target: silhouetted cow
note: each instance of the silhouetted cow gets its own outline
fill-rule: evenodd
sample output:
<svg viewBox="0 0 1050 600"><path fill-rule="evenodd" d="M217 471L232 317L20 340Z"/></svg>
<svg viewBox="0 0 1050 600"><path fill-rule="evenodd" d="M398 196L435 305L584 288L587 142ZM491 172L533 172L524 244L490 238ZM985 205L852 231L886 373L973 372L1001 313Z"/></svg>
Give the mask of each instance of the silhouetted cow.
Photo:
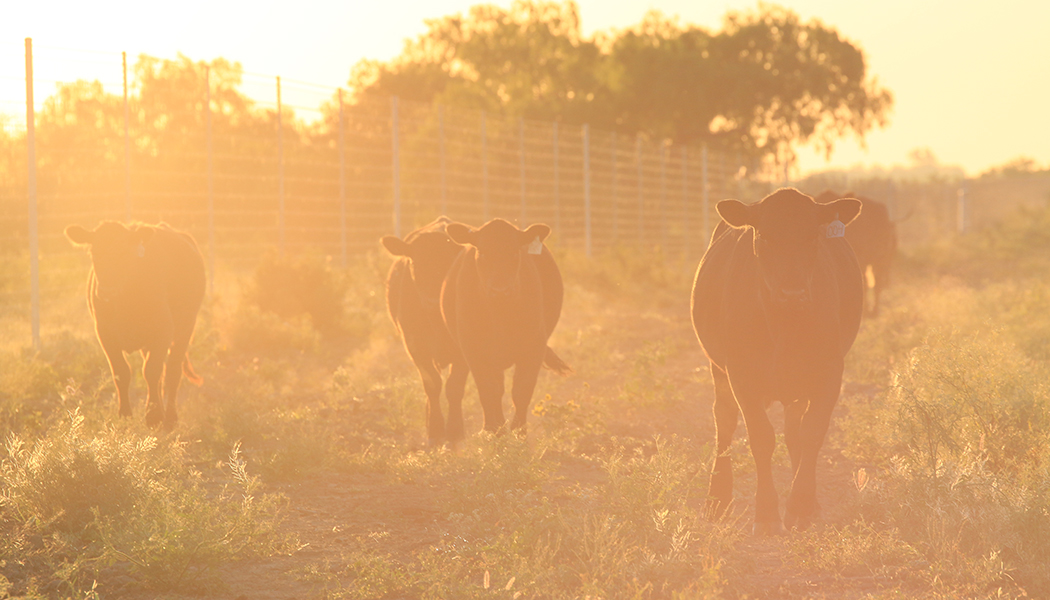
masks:
<svg viewBox="0 0 1050 600"><path fill-rule="evenodd" d="M515 410L510 429L525 428L528 409L541 365L563 374L572 371L546 344L560 316L563 297L563 285L559 270L550 252L542 243L551 231L547 225L535 224L523 231L505 220L493 219L477 230L458 222L447 225L448 234L455 242L469 246L454 262L443 286L441 308L444 321L466 360L475 381L484 413L484 429L498 432L505 424L502 403L505 370L514 365L512 396Z"/></svg>
<svg viewBox="0 0 1050 600"><path fill-rule="evenodd" d="M897 249L897 238L896 223L890 219L889 210L884 203L866 197L856 196L851 192L841 195L829 190L822 193L815 198L818 203L827 203L842 198L855 198L861 201L863 208L860 214L846 231L846 237L853 249L863 276L870 266L871 276L872 299L870 305L871 315L878 315L880 307L880 297L883 290L889 285L891 268ZM865 276L865 291L869 286ZM869 304L865 293L865 305Z"/></svg>
<svg viewBox="0 0 1050 600"><path fill-rule="evenodd" d="M428 442L431 447L461 440L464 435L462 400L469 370L442 319L440 308L441 286L450 267L463 248L448 237L445 229L451 220L443 216L433 222L410 233L403 240L394 236L384 236L381 241L387 250L397 258L391 268L387 280L387 307L408 353L419 371L427 398L427 420ZM450 372L445 387L449 407L447 427L441 409L442 371L451 364Z"/></svg>
<svg viewBox="0 0 1050 600"><path fill-rule="evenodd" d="M765 411L774 400L785 406L785 435L794 475L785 513L785 525L806 528L817 512L815 475L817 458L840 392L845 356L858 332L862 309L862 283L859 268L850 246L830 224L848 224L862 210L859 200L845 199L822 205L794 189L781 189L750 206L730 199L716 205L722 219L699 266L692 293L692 318L695 331L709 361L714 382L717 456L711 477L709 507L719 516L731 502L733 481L729 450L739 415L742 411L757 472L755 533L779 532L781 523L771 464L776 436Z"/></svg>
<svg viewBox="0 0 1050 600"><path fill-rule="evenodd" d="M79 226L66 227L65 234L76 246L89 246L92 259L88 282L88 304L95 323L97 336L109 361L119 400L119 414L126 417L132 414L129 392L131 373L125 353L141 349L144 359L143 375L147 383L146 423L152 427L162 423L169 429L177 422L176 400L182 374L198 386L203 380L193 371L187 352L206 287L204 262L193 238L166 225L124 224L108 221L89 231Z"/></svg>

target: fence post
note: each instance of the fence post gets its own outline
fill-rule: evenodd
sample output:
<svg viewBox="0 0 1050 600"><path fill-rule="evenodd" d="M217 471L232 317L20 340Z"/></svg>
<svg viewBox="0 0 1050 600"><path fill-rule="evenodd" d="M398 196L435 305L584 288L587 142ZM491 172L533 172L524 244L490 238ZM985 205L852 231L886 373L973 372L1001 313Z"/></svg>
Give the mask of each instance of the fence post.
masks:
<svg viewBox="0 0 1050 600"><path fill-rule="evenodd" d="M702 240L704 244L707 244L710 237L710 223L709 196L710 190L708 164L708 146L706 142L702 145L702 152L701 156L702 162L701 166L702 170L702 203L703 225L703 236Z"/></svg>
<svg viewBox="0 0 1050 600"><path fill-rule="evenodd" d="M617 140L617 135L614 131L611 136L610 149L612 174L611 178L612 198L612 217L613 223L612 240L614 247L618 239L619 204L618 199L618 170L616 140Z"/></svg>
<svg viewBox="0 0 1050 600"><path fill-rule="evenodd" d="M640 133L636 135L636 148L635 148L637 172L636 173L637 203L638 213L637 217L638 229L639 246L644 246L644 205L642 151L642 137Z"/></svg>
<svg viewBox="0 0 1050 600"><path fill-rule="evenodd" d="M682 215L683 237L683 251L686 258L688 258L690 246L691 232L689 226L691 207L688 197L688 147L683 145L682 149L681 180Z"/></svg>
<svg viewBox="0 0 1050 600"><path fill-rule="evenodd" d="M41 349L40 331L40 309L38 224L35 143L35 113L33 91L33 73L32 38L25 38L26 107L27 147L27 180L30 276L31 332L33 348L38 351Z"/></svg>
<svg viewBox="0 0 1050 600"><path fill-rule="evenodd" d="M965 179L957 192L957 229L958 233L966 233L969 228L969 213L968 184Z"/></svg>
<svg viewBox="0 0 1050 600"><path fill-rule="evenodd" d="M392 157L393 209L393 227L395 236L400 237L401 223L400 171L399 156L399 129L398 96L393 96L391 100L391 112Z"/></svg>
<svg viewBox="0 0 1050 600"><path fill-rule="evenodd" d="M281 92L280 77L276 77L277 103L278 154L279 203L278 214L279 253L283 257L285 254L285 201L284 176L283 134Z"/></svg>
<svg viewBox="0 0 1050 600"><path fill-rule="evenodd" d="M554 187L554 218L555 230L561 232L560 225L560 192L559 169L559 148L558 121L553 122L553 165Z"/></svg>
<svg viewBox="0 0 1050 600"><path fill-rule="evenodd" d="M345 120L343 91L340 87L338 91L339 111L339 134L338 138L339 152L339 190L340 212L340 241L341 265L344 269L348 266L347 245L346 193L345 168Z"/></svg>
<svg viewBox="0 0 1050 600"><path fill-rule="evenodd" d="M210 293L214 295L214 282L216 250L214 208L213 163L213 140L212 117L210 90L210 65L205 67L206 99L205 105L206 117L207 152L207 195L209 260L208 279Z"/></svg>
<svg viewBox="0 0 1050 600"><path fill-rule="evenodd" d="M519 146L520 180L520 225L522 228L526 227L526 169L525 152L524 129L524 119L519 117Z"/></svg>
<svg viewBox="0 0 1050 600"><path fill-rule="evenodd" d="M124 129L124 150L125 158L124 162L125 204L125 221L130 223L131 219L130 171L130 147L129 124L129 112L128 93L126 52L122 52L123 84Z"/></svg>
<svg viewBox="0 0 1050 600"><path fill-rule="evenodd" d="M483 222L489 221L489 194L488 177L487 144L486 117L485 111L481 111L481 141L482 165L483 187Z"/></svg>
<svg viewBox="0 0 1050 600"><path fill-rule="evenodd" d="M660 209L661 245L665 253L667 252L668 238L668 223L667 180L667 159L668 145L666 140L660 141Z"/></svg>
<svg viewBox="0 0 1050 600"><path fill-rule="evenodd" d="M440 177L441 215L448 215L447 196L446 159L444 116L444 106L439 104L438 109L439 139Z"/></svg>
<svg viewBox="0 0 1050 600"><path fill-rule="evenodd" d="M591 203L591 180L590 163L589 140L589 124L583 124L583 169L584 189L585 253L587 258L592 258L592 226Z"/></svg>

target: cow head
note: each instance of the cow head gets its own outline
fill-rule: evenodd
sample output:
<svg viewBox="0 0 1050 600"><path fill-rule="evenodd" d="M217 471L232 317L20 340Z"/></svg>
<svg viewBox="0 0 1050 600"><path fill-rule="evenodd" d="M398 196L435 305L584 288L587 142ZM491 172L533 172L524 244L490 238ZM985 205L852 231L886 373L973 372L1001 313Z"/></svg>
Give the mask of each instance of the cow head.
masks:
<svg viewBox="0 0 1050 600"><path fill-rule="evenodd" d="M101 301L107 302L122 295L130 282L136 275L140 262L146 257L146 244L153 237L154 229L150 227L135 227L131 230L123 224L111 221L104 221L93 230L88 230L76 224L65 228L65 235L74 245L87 247L91 254L93 268L97 282L96 294Z"/></svg>
<svg viewBox="0 0 1050 600"><path fill-rule="evenodd" d="M849 198L836 200L826 204L818 204L810 197L792 188L782 188L755 204L747 205L735 200L725 200L717 204L717 211L727 224L736 228L751 227L754 231L754 251L766 292L780 306L787 308L799 308L809 305L812 277L817 264L819 248L828 233L827 225L836 220L848 225L859 213L862 207L859 200Z"/></svg>
<svg viewBox="0 0 1050 600"><path fill-rule="evenodd" d="M436 304L443 280L454 260L462 249L460 245L452 241L446 232L447 225L450 221L445 217L441 217L430 224L410 233L404 240L395 236L384 236L380 241L390 254L408 258L412 277L423 299Z"/></svg>
<svg viewBox="0 0 1050 600"><path fill-rule="evenodd" d="M503 297L517 294L520 284L519 274L522 258L530 244L534 244L537 239L541 244L551 233L550 227L544 224L533 224L523 231L503 219L493 219L477 230L461 223L448 224L448 235L457 243L474 247L477 253L476 266L483 292L490 297Z"/></svg>

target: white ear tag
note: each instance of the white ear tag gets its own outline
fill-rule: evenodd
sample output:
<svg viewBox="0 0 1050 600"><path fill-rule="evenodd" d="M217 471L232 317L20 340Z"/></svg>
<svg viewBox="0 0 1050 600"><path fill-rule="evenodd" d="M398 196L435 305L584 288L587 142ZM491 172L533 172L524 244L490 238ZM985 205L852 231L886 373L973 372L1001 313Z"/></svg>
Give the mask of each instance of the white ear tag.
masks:
<svg viewBox="0 0 1050 600"><path fill-rule="evenodd" d="M543 244L538 236L529 244L529 245L527 250L528 254L536 255L540 255L542 252Z"/></svg>
<svg viewBox="0 0 1050 600"><path fill-rule="evenodd" d="M145 256L146 250L143 244L140 242L137 247L136 250L136 255L138 258L142 258Z"/></svg>
<svg viewBox="0 0 1050 600"><path fill-rule="evenodd" d="M826 226L826 238L842 238L845 234L845 225L837 218Z"/></svg>

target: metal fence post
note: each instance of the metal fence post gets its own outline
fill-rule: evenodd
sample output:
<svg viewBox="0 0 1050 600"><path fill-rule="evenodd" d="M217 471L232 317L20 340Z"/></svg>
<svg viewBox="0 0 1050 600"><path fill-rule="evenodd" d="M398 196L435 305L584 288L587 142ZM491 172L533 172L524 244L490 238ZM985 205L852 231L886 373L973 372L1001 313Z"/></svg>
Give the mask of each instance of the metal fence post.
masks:
<svg viewBox="0 0 1050 600"><path fill-rule="evenodd" d="M278 199L279 203L278 210L278 224L279 252L282 257L285 255L285 205L284 172L283 137L282 114L281 91L280 77L276 77L277 103L277 121L278 143L278 169L279 191Z"/></svg>
<svg viewBox="0 0 1050 600"><path fill-rule="evenodd" d="M702 147L702 203L703 225L703 243L706 244L710 236L710 224L709 193L710 187L709 182L708 159L708 146L705 142Z"/></svg>
<svg viewBox="0 0 1050 600"><path fill-rule="evenodd" d="M345 120L343 91L340 87L338 91L339 111L339 133L338 137L339 155L339 195L340 217L340 241L341 265L344 269L348 266L347 239L346 198L345 157Z"/></svg>
<svg viewBox="0 0 1050 600"><path fill-rule="evenodd" d="M591 203L591 180L590 163L589 140L589 124L583 124L583 160L584 206L585 253L588 259L592 257L592 226Z"/></svg>
<svg viewBox="0 0 1050 600"><path fill-rule="evenodd" d="M446 156L446 148L444 118L444 106L439 104L438 109L439 141L440 179L441 211L442 215L448 215L447 196Z"/></svg>
<svg viewBox="0 0 1050 600"><path fill-rule="evenodd" d="M212 117L210 86L210 66L205 66L205 73L206 103L205 101L207 148L207 195L209 255L208 282L210 292L214 294L215 257L216 253L214 202L213 151L213 140Z"/></svg>
<svg viewBox="0 0 1050 600"><path fill-rule="evenodd" d="M400 171L399 156L399 128L398 97L393 95L391 105L392 166L393 190L393 221L394 235L400 238L401 222Z"/></svg>
<svg viewBox="0 0 1050 600"><path fill-rule="evenodd" d="M635 150L637 171L636 176L637 200L638 215L637 215L639 246L644 246L644 196L642 154L642 137L640 133L636 136Z"/></svg>
<svg viewBox="0 0 1050 600"><path fill-rule="evenodd" d="M481 143L483 187L483 221L486 222L489 220L489 193L488 176L487 145L486 116L485 111L481 111Z"/></svg>
<svg viewBox="0 0 1050 600"><path fill-rule="evenodd" d="M527 208L526 199L526 167L525 152L524 129L524 123L523 118L519 118L519 159L520 181L520 219L519 223L522 228L526 227L526 212Z"/></svg>
<svg viewBox="0 0 1050 600"><path fill-rule="evenodd" d="M560 192L559 169L559 148L558 125L558 121L553 122L553 166L554 188L554 218L555 230L560 232Z"/></svg>
<svg viewBox="0 0 1050 600"><path fill-rule="evenodd" d="M661 245L665 253L667 252L668 238L668 215L667 186L667 158L668 146L666 140L660 141L660 209Z"/></svg>
<svg viewBox="0 0 1050 600"><path fill-rule="evenodd" d="M123 84L124 131L124 152L125 216L125 221L130 223L131 219L130 167L130 159L129 112L126 52L122 52Z"/></svg>
<svg viewBox="0 0 1050 600"><path fill-rule="evenodd" d="M691 233L689 225L691 208L688 196L688 147L683 145L682 149L681 164L681 185L682 215L683 243L683 253L688 258L690 246Z"/></svg>
<svg viewBox="0 0 1050 600"><path fill-rule="evenodd" d="M31 332L33 348L37 351L41 350L40 327L39 249L38 234L37 192L35 146L35 115L33 91L33 73L32 38L25 38L26 109L27 145L27 185L30 271Z"/></svg>
<svg viewBox="0 0 1050 600"><path fill-rule="evenodd" d="M957 229L958 233L966 233L969 228L969 208L968 185L965 179L957 192Z"/></svg>
<svg viewBox="0 0 1050 600"><path fill-rule="evenodd" d="M611 135L610 149L612 174L611 179L612 213L612 240L614 246L618 238L619 214L618 187L618 170L616 140L616 132Z"/></svg>

